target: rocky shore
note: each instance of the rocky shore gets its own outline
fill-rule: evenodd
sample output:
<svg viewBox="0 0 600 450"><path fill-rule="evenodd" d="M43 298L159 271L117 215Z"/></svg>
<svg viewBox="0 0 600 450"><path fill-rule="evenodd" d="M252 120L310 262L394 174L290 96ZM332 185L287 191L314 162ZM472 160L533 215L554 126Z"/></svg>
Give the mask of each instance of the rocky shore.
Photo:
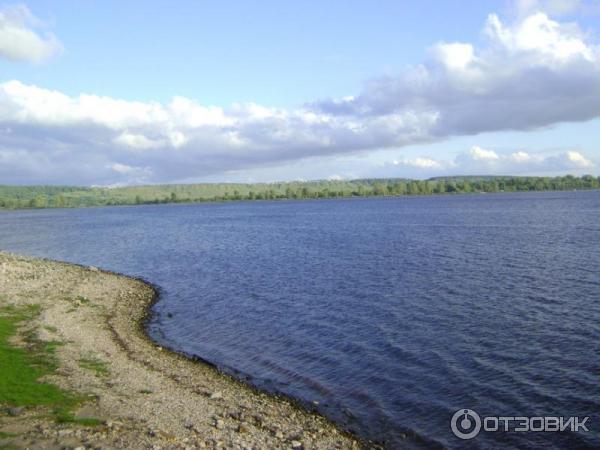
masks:
<svg viewBox="0 0 600 450"><path fill-rule="evenodd" d="M98 418L100 424L92 426L73 423L59 423L46 413L43 407L12 408L0 405L0 447L55 449L59 448L187 449L204 448L253 449L349 449L362 448L368 445L341 431L333 424L317 414L303 410L284 398L275 397L258 391L218 372L215 368L161 348L147 338L142 325L156 294L154 289L142 281L96 269L0 252L0 306L40 305L40 312L32 321L38 338L44 341L60 341L55 352L59 367L43 380L85 397L74 412L76 417ZM26 345L17 335L12 344L16 346Z"/></svg>

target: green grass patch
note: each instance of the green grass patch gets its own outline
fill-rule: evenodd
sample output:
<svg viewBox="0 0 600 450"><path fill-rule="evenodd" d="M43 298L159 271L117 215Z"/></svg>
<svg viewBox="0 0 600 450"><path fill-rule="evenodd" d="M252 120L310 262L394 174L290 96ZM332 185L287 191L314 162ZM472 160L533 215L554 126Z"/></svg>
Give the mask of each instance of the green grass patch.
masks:
<svg viewBox="0 0 600 450"><path fill-rule="evenodd" d="M68 416L73 409L83 401L82 397L63 390L52 384L40 381L43 376L53 373L57 367L58 363L54 354L55 350L61 343L53 341L49 342L39 340L35 332L28 322L36 317L39 313L40 309L39 305L17 307L8 305L0 308L0 405L19 407L48 407L56 420ZM11 338L19 333L25 341L26 347L18 347L10 343Z"/></svg>
<svg viewBox="0 0 600 450"><path fill-rule="evenodd" d="M76 299L76 301L82 305L86 305L90 303L90 300L87 298L83 296L77 296Z"/></svg>
<svg viewBox="0 0 600 450"><path fill-rule="evenodd" d="M20 447L15 446L17 445L9 444L5 444L7 445L0 444L0 450L21 450Z"/></svg>
<svg viewBox="0 0 600 450"><path fill-rule="evenodd" d="M72 308L77 308L81 306L86 306L91 304L90 300L87 297L83 296L79 296L71 297L69 296L64 298L64 300L71 304Z"/></svg>
<svg viewBox="0 0 600 450"><path fill-rule="evenodd" d="M87 297L83 296L76 296L74 297L68 296L63 298L70 306L66 313L71 313L77 311L81 307L85 306L95 308L99 306L92 303Z"/></svg>
<svg viewBox="0 0 600 450"><path fill-rule="evenodd" d="M105 362L95 358L83 358L78 361L79 362L79 366L83 368L94 372L98 376L106 376L109 372Z"/></svg>
<svg viewBox="0 0 600 450"><path fill-rule="evenodd" d="M70 411L64 410L58 410L55 414L56 421L59 423L72 424L76 424L84 426L98 426L102 424L102 420L95 418L81 417L77 417L73 415Z"/></svg>

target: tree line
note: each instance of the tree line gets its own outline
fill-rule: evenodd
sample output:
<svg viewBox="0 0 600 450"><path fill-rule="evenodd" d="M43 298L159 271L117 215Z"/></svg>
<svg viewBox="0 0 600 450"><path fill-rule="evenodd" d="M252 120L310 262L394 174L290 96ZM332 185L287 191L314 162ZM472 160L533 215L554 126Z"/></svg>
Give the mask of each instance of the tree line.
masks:
<svg viewBox="0 0 600 450"><path fill-rule="evenodd" d="M322 198L391 196L448 194L538 191L583 190L600 189L600 178L589 175L578 177L568 175L553 177L470 176L460 177L441 177L424 180L396 179L366 179L346 181L330 180L301 182L263 183L248 184L236 183L218 183L204 184L135 186L115 188L60 186L0 186L0 208L6 209L29 208L65 208L95 206L177 203L242 200L309 199Z"/></svg>

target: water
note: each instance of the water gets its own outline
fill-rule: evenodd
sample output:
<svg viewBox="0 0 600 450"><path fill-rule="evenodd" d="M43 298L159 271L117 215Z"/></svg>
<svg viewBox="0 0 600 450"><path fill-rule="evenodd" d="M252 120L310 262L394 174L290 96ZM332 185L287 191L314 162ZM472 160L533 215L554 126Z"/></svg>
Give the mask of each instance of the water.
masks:
<svg viewBox="0 0 600 450"><path fill-rule="evenodd" d="M600 203L600 192L571 192L280 202L264 202L0 212L0 249L92 265L142 277L159 285L162 291L149 332L162 343L199 356L263 388L285 393L307 402L318 401L320 411L361 434L387 442L388 446L471 448L494 446L528 448L600 447ZM482 433L472 441L461 441L450 433L450 417L458 408L471 408L483 416L590 416L588 433Z"/></svg>

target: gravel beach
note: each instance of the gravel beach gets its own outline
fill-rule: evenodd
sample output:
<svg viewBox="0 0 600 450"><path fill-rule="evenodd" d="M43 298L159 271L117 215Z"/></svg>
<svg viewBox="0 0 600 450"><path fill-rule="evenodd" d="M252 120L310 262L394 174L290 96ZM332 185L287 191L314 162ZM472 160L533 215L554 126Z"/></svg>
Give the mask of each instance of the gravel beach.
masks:
<svg viewBox="0 0 600 450"><path fill-rule="evenodd" d="M76 416L99 418L102 424L95 426L56 423L40 408L0 409L0 446L11 445L17 448L125 448L129 449L164 448L169 449L202 448L263 449L281 448L294 449L346 449L363 448L370 445L343 432L325 418L302 409L286 399L260 392L221 373L213 367L159 347L147 337L142 325L157 292L142 281L88 267L21 256L0 252L0 301L2 305L40 305L40 314L33 320L38 337L45 341L59 341L64 344L57 347L58 369L44 380L87 397L76 412ZM92 369L81 361L94 361ZM13 345L24 345L17 337Z"/></svg>

